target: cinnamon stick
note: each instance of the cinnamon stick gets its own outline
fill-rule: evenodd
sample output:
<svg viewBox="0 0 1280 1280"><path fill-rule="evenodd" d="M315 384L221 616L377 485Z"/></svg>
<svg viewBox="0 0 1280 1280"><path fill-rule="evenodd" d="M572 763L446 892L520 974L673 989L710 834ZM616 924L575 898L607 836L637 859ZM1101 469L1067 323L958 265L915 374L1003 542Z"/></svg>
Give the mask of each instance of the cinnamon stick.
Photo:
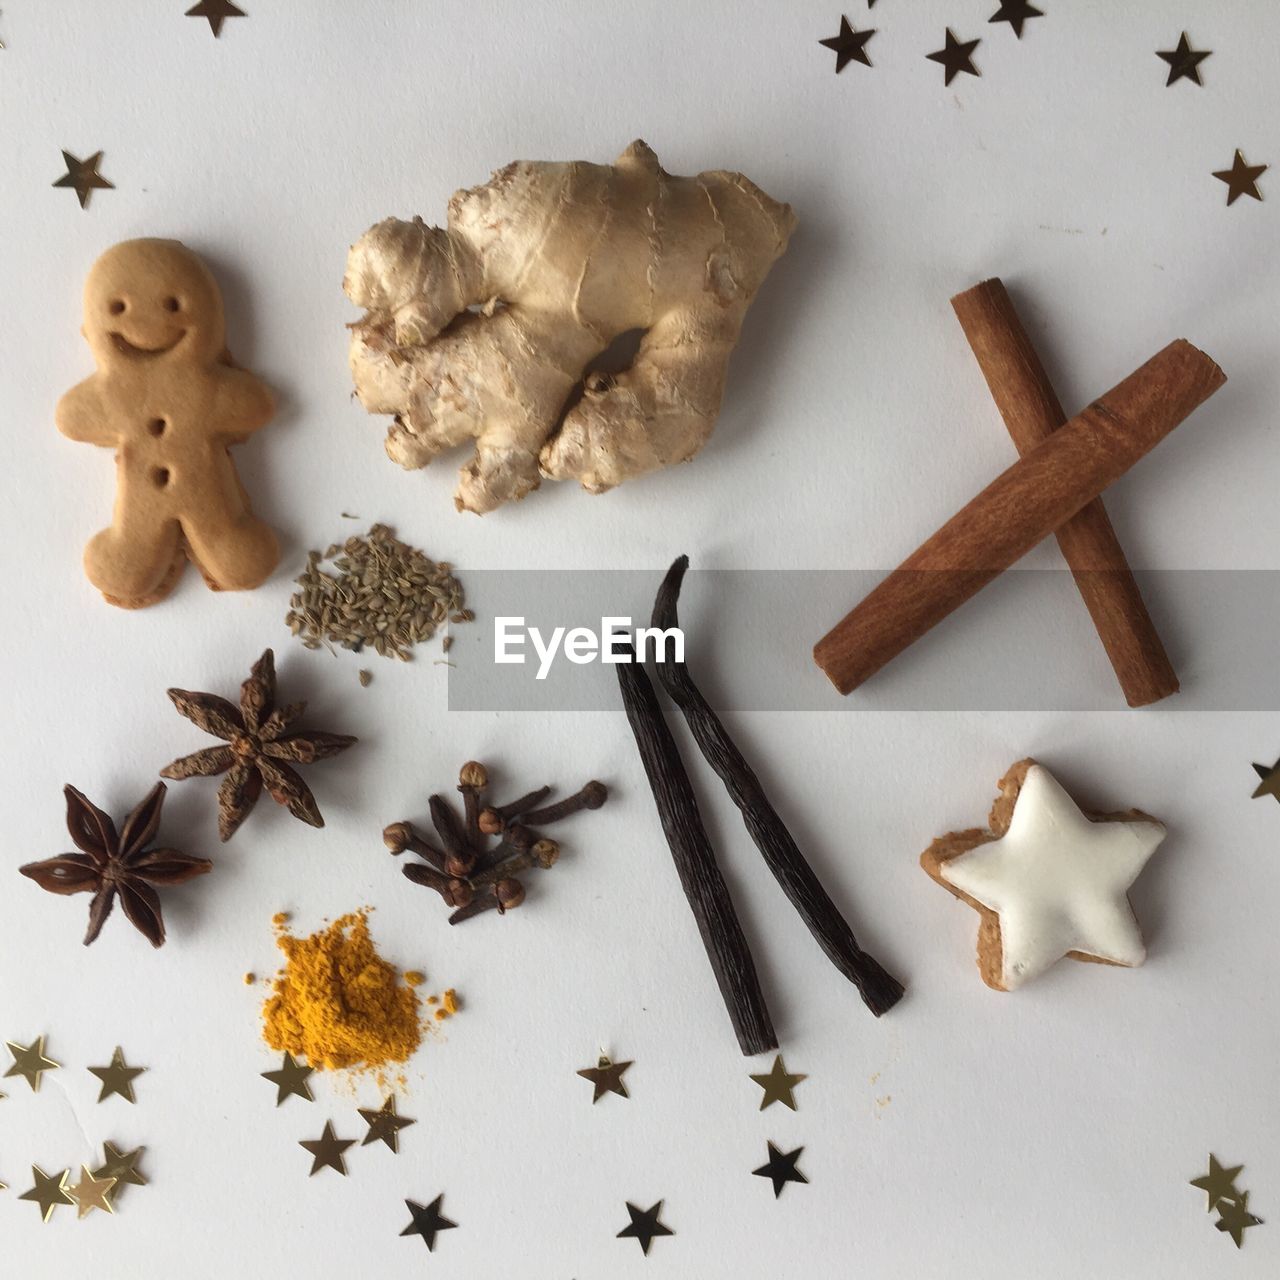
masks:
<svg viewBox="0 0 1280 1280"><path fill-rule="evenodd" d="M1209 357L1184 340L1177 340L1008 468L908 558L815 646L814 659L843 694L850 692L923 635L1101 493L1166 436L1225 381L1225 375Z"/></svg>
<svg viewBox="0 0 1280 1280"><path fill-rule="evenodd" d="M1091 501L1056 531L1056 537L1130 707L1152 704L1178 691L1179 683L1101 499ZM952 298L951 303L1019 454L1024 456L1064 424L1066 416L1036 350L1001 280L993 277Z"/></svg>

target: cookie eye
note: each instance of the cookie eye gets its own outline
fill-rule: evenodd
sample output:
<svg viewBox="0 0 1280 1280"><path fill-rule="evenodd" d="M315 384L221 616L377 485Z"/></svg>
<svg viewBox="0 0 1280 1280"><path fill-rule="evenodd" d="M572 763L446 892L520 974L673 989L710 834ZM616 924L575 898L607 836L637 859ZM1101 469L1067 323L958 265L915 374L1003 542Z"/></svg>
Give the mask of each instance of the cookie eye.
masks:
<svg viewBox="0 0 1280 1280"><path fill-rule="evenodd" d="M167 311L177 313L181 307L180 301L174 297L169 297L164 300L163 306Z"/></svg>
<svg viewBox="0 0 1280 1280"><path fill-rule="evenodd" d="M109 305L109 310L112 315L121 315L126 309L126 303L120 299L115 299Z"/></svg>

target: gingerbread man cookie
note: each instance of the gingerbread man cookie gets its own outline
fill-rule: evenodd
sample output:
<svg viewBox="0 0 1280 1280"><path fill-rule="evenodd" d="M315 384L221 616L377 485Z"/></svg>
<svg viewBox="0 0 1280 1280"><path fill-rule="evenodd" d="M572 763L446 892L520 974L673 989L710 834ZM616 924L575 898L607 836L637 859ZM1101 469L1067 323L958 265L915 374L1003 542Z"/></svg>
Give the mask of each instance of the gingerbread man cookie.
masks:
<svg viewBox="0 0 1280 1280"><path fill-rule="evenodd" d="M1047 770L1032 760L1022 760L1003 776L987 829L954 832L936 839L920 858L927 874L979 912L978 963L982 979L995 990L1011 991L1065 957L1129 967L1142 964L1146 950L1126 893L1166 834L1163 824L1136 810L1102 816L1085 814Z"/></svg>
<svg viewBox="0 0 1280 1280"><path fill-rule="evenodd" d="M174 586L189 558L214 590L250 590L265 581L279 561L275 532L253 514L228 452L269 421L275 409L271 391L252 374L232 366L226 350L223 304L217 284L201 259L176 240L138 239L115 245L95 263L85 284L83 332L94 355L98 372L61 397L56 414L57 428L69 438L116 450L117 488L113 523L88 542L83 559L87 576L110 603L136 609L162 600Z"/></svg>

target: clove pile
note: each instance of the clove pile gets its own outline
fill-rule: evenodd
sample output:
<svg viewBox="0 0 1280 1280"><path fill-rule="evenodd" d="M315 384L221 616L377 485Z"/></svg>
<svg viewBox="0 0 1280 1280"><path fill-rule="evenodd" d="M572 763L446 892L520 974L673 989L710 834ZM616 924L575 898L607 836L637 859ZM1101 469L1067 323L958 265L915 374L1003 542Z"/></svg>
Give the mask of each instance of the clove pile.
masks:
<svg viewBox="0 0 1280 1280"><path fill-rule="evenodd" d="M487 805L488 774L485 766L472 760L461 767L457 789L463 800L463 817L444 796L437 794L429 798L429 811L438 845L425 838L409 821L396 822L383 829L383 840L393 857L411 851L424 861L402 865L403 874L414 883L435 890L452 910L448 923L457 924L491 909L503 914L522 905L526 896L522 876L534 869L549 870L558 860L560 848L556 841L542 836L538 830L584 809L599 809L608 797L607 787L599 781L588 782L579 792L548 804L551 788L545 785L504 805Z"/></svg>

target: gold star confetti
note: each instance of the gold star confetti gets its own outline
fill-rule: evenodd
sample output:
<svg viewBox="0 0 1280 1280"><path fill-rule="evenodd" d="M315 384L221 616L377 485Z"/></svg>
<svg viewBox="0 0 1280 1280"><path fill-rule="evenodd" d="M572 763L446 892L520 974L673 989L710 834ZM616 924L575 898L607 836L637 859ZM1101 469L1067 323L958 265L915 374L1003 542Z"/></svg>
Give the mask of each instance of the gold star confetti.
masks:
<svg viewBox="0 0 1280 1280"><path fill-rule="evenodd" d="M766 1164L752 1171L754 1176L766 1177L771 1180L776 1200L780 1196L784 1187L788 1182L808 1183L808 1179L797 1167L798 1159L803 1153L804 1148L800 1147L788 1153L781 1152L770 1140L767 1144L769 1158Z"/></svg>
<svg viewBox="0 0 1280 1280"><path fill-rule="evenodd" d="M355 1140L344 1140L336 1137L331 1121L327 1121L320 1139L302 1141L298 1144L313 1155L313 1162L310 1172L311 1177L323 1168L332 1168L345 1177L347 1172L343 1155L346 1149L355 1144Z"/></svg>
<svg viewBox="0 0 1280 1280"><path fill-rule="evenodd" d="M456 1228L458 1224L443 1216L440 1211L443 1198L441 1193L427 1207L407 1199L405 1203L411 1214L411 1223L401 1231L400 1236L418 1235L422 1238L429 1251L433 1251L436 1236L440 1231Z"/></svg>
<svg viewBox="0 0 1280 1280"><path fill-rule="evenodd" d="M778 1054L769 1072L762 1074L753 1074L749 1077L762 1088L763 1094L759 1109L763 1110L776 1102L781 1102L793 1111L797 1110L793 1091L795 1086L808 1077L803 1074L787 1073L782 1055Z"/></svg>
<svg viewBox="0 0 1280 1280"><path fill-rule="evenodd" d="M1231 169L1214 172L1212 176L1226 184L1228 188L1227 205L1232 205L1241 195L1247 195L1259 201L1263 198L1257 186L1257 179L1270 167L1265 164L1252 166L1248 165L1242 152L1237 148Z"/></svg>
<svg viewBox="0 0 1280 1280"><path fill-rule="evenodd" d="M664 1202L660 1200L646 1210L641 1210L631 1202L625 1202L631 1220L629 1224L617 1234L617 1238L636 1238L643 1252L647 1257L653 1240L657 1237L675 1235L674 1231L660 1222L660 1217Z"/></svg>
<svg viewBox="0 0 1280 1280"><path fill-rule="evenodd" d="M1219 1210L1220 1214L1216 1227L1219 1231L1229 1234L1238 1249L1243 1245L1244 1233L1247 1229L1262 1224L1263 1220L1248 1211L1249 1191L1239 1193L1238 1201L1224 1201Z"/></svg>
<svg viewBox="0 0 1280 1280"><path fill-rule="evenodd" d="M594 1087L592 1102L597 1102L607 1093L613 1093L628 1099L629 1095L622 1077L634 1062L630 1061L614 1064L606 1055L601 1055L596 1067L578 1070L576 1074L592 1083Z"/></svg>
<svg viewBox="0 0 1280 1280"><path fill-rule="evenodd" d="M33 1187L20 1195L19 1199L37 1203L40 1208L43 1222L47 1223L52 1215L55 1208L60 1205L71 1205L75 1203L67 1191L66 1182L69 1171L65 1169L56 1175L48 1175L38 1166L32 1165L32 1171L35 1182Z"/></svg>
<svg viewBox="0 0 1280 1280"><path fill-rule="evenodd" d="M1020 40L1025 23L1031 18L1044 15L1043 11L1033 6L1026 0L1001 0L1000 8L988 21L993 24L999 22L1007 22Z"/></svg>
<svg viewBox="0 0 1280 1280"><path fill-rule="evenodd" d="M398 1153L398 1138L399 1130L414 1124L415 1120L397 1115L396 1102L394 1095L389 1095L379 1110L357 1109L360 1115L370 1127L361 1145L367 1145L381 1139L394 1153Z"/></svg>
<svg viewBox="0 0 1280 1280"><path fill-rule="evenodd" d="M147 1180L136 1167L145 1150L143 1146L125 1153L110 1142L103 1142L104 1159L101 1166L93 1171L94 1178L112 1178L115 1183L113 1194L118 1198L126 1185L134 1185L143 1186L147 1184Z"/></svg>
<svg viewBox="0 0 1280 1280"><path fill-rule="evenodd" d="M1252 798L1258 798L1269 795L1280 802L1280 762L1271 766L1262 765L1255 762L1252 767L1262 781L1252 794Z"/></svg>
<svg viewBox="0 0 1280 1280"><path fill-rule="evenodd" d="M1184 30L1175 49L1157 52L1157 56L1168 64L1169 71L1165 87L1171 86L1182 78L1186 78L1198 85L1204 84L1200 77L1199 64L1211 55L1211 51L1194 51L1190 45L1187 34Z"/></svg>
<svg viewBox="0 0 1280 1280"><path fill-rule="evenodd" d="M104 153L100 150L85 160L80 160L64 149L62 153L68 172L52 184L54 188L70 188L75 190L82 210L87 208L92 191L96 189L114 189L114 184L99 174L98 169Z"/></svg>
<svg viewBox="0 0 1280 1280"><path fill-rule="evenodd" d="M949 86L955 76L963 72L975 76L981 76L972 60L973 52L982 40L958 41L951 29L947 27L945 45L943 49L926 55L927 59L940 63L945 69L944 84Z"/></svg>
<svg viewBox="0 0 1280 1280"><path fill-rule="evenodd" d="M122 1047L117 1046L109 1066L88 1068L89 1072L99 1078L102 1084L98 1102L103 1102L111 1095L119 1095L131 1103L136 1103L133 1088L133 1080L145 1072L145 1068L129 1067L124 1059Z"/></svg>
<svg viewBox="0 0 1280 1280"><path fill-rule="evenodd" d="M102 1210L110 1214L114 1213L114 1208L109 1198L116 1184L115 1177L98 1177L90 1173L86 1166L81 1165L82 1175L77 1185L65 1188L78 1207L78 1218L83 1218L95 1209Z"/></svg>
<svg viewBox="0 0 1280 1280"><path fill-rule="evenodd" d="M839 34L822 39L818 43L836 54L835 70L838 75L852 60L869 67L873 66L864 47L876 33L875 29L859 32L850 25L846 17L842 15Z"/></svg>
<svg viewBox="0 0 1280 1280"><path fill-rule="evenodd" d="M5 1074L6 1078L20 1075L26 1079L33 1092L39 1090L43 1073L49 1070L56 1069L62 1065L44 1055L45 1037L41 1036L29 1046L24 1047L14 1042L5 1042L14 1060L13 1064Z"/></svg>
<svg viewBox="0 0 1280 1280"><path fill-rule="evenodd" d="M186 11L185 16L197 18L206 18L215 37L219 37L224 23L228 18L249 16L229 0L200 0L192 8Z"/></svg>
<svg viewBox="0 0 1280 1280"><path fill-rule="evenodd" d="M1245 1166L1224 1167L1219 1163L1214 1155L1209 1154L1209 1173L1190 1181L1190 1185L1206 1192L1207 1198L1207 1211L1212 1212L1223 1200L1235 1200L1239 1194L1235 1186L1235 1181Z"/></svg>
<svg viewBox="0 0 1280 1280"><path fill-rule="evenodd" d="M278 1089L276 1106L281 1105L288 1097L296 1095L308 1101L315 1101L307 1081L313 1070L310 1066L297 1062L290 1053L285 1051L280 1069L261 1073L262 1077L277 1085Z"/></svg>

